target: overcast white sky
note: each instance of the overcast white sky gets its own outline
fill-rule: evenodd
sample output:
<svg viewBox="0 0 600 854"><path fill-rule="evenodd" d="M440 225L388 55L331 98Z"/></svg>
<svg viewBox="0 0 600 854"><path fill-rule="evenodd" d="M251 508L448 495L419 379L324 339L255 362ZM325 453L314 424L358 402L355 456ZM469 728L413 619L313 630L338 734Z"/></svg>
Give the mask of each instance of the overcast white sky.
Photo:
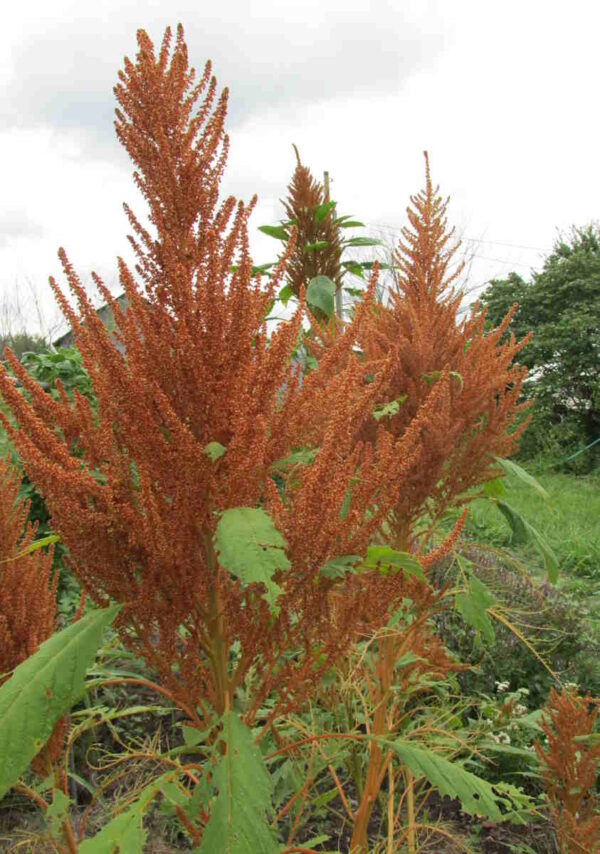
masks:
<svg viewBox="0 0 600 854"><path fill-rule="evenodd" d="M230 87L231 156L223 190L247 198L256 192L260 198L254 225L272 222L282 216L279 203L294 166L293 141L317 177L328 168L339 213L351 213L390 236L403 222L409 194L421 188L423 173L422 150L429 149L434 178L451 197L450 216L476 257L469 280L474 286L514 269L524 275L538 265L560 230L600 218L599 116L598 107L600 4L595 0L371 0L219 0L210 5L202 0L103 0L36 2L24 0L6 6L0 36L0 301L21 293L30 329L38 325L29 299L30 285L37 291L48 325L57 319L46 278L59 272L55 251L62 244L84 277L94 268L115 287L116 254L128 256L123 201L137 202L127 160L114 137L112 88L124 56L136 54L135 29L143 26L158 43L167 24L184 23L191 62L200 70L210 57L220 85ZM270 260L277 245L260 235L252 242L257 264Z"/></svg>

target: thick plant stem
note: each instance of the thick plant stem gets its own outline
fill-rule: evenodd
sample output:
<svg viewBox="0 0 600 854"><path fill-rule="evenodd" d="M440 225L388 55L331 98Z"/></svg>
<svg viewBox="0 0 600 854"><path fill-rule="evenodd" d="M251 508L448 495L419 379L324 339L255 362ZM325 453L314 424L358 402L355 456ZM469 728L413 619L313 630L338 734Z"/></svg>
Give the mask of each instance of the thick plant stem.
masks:
<svg viewBox="0 0 600 854"><path fill-rule="evenodd" d="M231 687L229 675L229 645L227 641L218 586L218 564L215 552L211 533L206 531L203 538L206 558L214 583L209 595L209 634L211 650L211 660L214 678L215 700L215 710L220 717L230 708L230 699Z"/></svg>
<svg viewBox="0 0 600 854"><path fill-rule="evenodd" d="M371 733L372 739L370 744L368 768L361 799L355 815L353 831L350 847L351 854L368 854L368 826L374 804L380 789L387 762L376 738L387 735L387 704L396 654L395 644L396 638L392 636L381 639L377 665L378 685L375 694L375 708Z"/></svg>

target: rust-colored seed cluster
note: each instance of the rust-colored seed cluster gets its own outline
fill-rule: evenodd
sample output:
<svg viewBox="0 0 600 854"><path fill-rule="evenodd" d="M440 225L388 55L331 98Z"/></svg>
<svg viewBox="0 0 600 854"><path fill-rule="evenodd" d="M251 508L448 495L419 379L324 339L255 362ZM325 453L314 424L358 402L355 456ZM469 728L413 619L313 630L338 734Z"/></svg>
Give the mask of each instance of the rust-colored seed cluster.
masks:
<svg viewBox="0 0 600 854"><path fill-rule="evenodd" d="M590 708L590 697L583 697L564 689L560 694L553 689L550 694L542 721L542 727L547 739L547 744L544 748L537 742L535 748L540 765L561 852L568 854L590 854L600 851L600 815L597 811L595 794L598 768L600 761L600 745L589 740L594 731L594 724L599 712L598 704Z"/></svg>
<svg viewBox="0 0 600 854"><path fill-rule="evenodd" d="M446 219L447 201L441 198L430 177L427 154L425 190L412 197L407 213L409 221L395 254L396 286L387 303L370 306L359 327L358 343L371 376L386 364L386 377L378 386L377 405L397 402L397 411L380 421L395 438L414 428L418 430L422 461L406 472L391 520L397 544L405 543L413 533L417 522L426 510L433 526L448 508L465 500L467 490L502 473L494 458L509 456L528 421L523 417L530 403L519 403L526 371L513 361L526 341L503 340L510 316L497 329L485 331L485 313L477 305L461 320L458 314L462 295L453 288L462 268L452 264L459 244L453 243ZM365 424L362 439L372 441L379 427L373 418ZM335 336L322 328L321 348L330 349ZM338 347L339 358L331 367L337 371L346 354ZM317 346L314 351L318 356L322 350Z"/></svg>
<svg viewBox="0 0 600 854"><path fill-rule="evenodd" d="M35 527L26 523L28 510L27 503L18 497L19 487L19 478L6 461L0 461L0 685L8 677L13 669L36 651L41 643L53 633L55 625L55 594L57 578L51 575L52 549L45 552L40 550L23 554L35 538Z"/></svg>
<svg viewBox="0 0 600 854"><path fill-rule="evenodd" d="M0 374L0 391L12 409L18 428L3 420L29 475L44 495L76 576L96 602L121 601L120 630L126 643L145 658L198 726L211 707L221 714L251 670L247 719L252 720L265 697L274 692L280 709L294 708L312 691L320 673L343 655L354 638L385 623L401 592L394 577L371 572L329 580L318 573L323 564L337 555L362 554L386 521L395 520L397 539L404 537L430 498L438 513L476 480L493 473L492 453L508 453L515 440L505 432L514 422L522 373L510 364L518 345L500 345L501 329L485 337L480 313L456 327L457 297L440 297L447 265L442 214L429 183L411 216L417 237L407 236L403 294L387 309L373 307L374 277L355 316L321 353L319 366L299 383L291 358L300 331L303 307L268 338L264 318L293 250L292 242L265 290L252 276L247 224L252 207L218 195L228 147L224 129L228 93L219 94L209 65L196 83L180 27L173 50L168 30L157 55L147 34L140 30L136 62L126 61L117 86L116 133L136 166L135 181L149 205L149 229L126 206L137 262L135 272L119 260L120 279L130 307L125 313L96 275L95 283L116 317L116 343L106 330L64 250L59 253L75 308L52 279L55 296L72 327L95 393L96 407L76 392L71 402L58 384L58 401L43 393L9 352L10 365L28 394L23 397L5 373ZM244 586L219 565L212 538L220 513L230 507L261 505L286 537L291 568L275 577L282 590L276 615L270 612L258 583ZM292 470L279 492L272 477L273 464L301 446L317 449L313 464ZM400 394L407 396L396 417L378 425L372 416L377 405ZM227 450L214 462L204 449L216 441ZM429 383L424 375L437 371L440 377ZM313 189L307 204L323 198ZM353 355L359 340L365 357Z"/></svg>
<svg viewBox="0 0 600 854"><path fill-rule="evenodd" d="M282 201L287 218L294 222L297 232L295 249L288 261L286 268L286 280L294 294L298 297L302 288L313 278L320 275L329 277L339 289L341 285L341 254L342 250L340 228L334 220L334 214L330 212L323 218L315 217L315 210L327 201L323 186L315 180L308 168L301 163L297 152L297 164L288 189L288 196Z"/></svg>

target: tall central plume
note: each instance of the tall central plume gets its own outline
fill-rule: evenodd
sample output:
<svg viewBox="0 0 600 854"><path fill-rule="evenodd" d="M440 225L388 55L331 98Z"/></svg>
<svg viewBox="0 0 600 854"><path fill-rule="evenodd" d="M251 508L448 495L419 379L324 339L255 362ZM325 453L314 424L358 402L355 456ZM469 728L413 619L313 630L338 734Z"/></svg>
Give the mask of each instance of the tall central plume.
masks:
<svg viewBox="0 0 600 854"><path fill-rule="evenodd" d="M349 640L361 630L359 604L371 595L368 575L342 581L319 576L319 568L334 555L362 554L401 489L402 475L419 459L419 419L397 440L381 428L368 447L356 443L366 420L371 419L381 383L389 381L390 364L384 360L367 384L364 369L350 356L343 371L315 370L299 388L291 362L303 308L268 339L264 318L283 272L286 258L265 289L253 278L246 225L252 207L218 195L229 143L224 133L227 93L219 95L208 64L198 83L189 65L181 27L173 48L168 30L157 55L147 33L139 31L136 63L126 60L117 87L116 133L135 164L134 180L148 203L150 226L146 229L126 205L137 262L135 272L119 259L120 280L130 307L123 311L97 275L93 280L116 318L115 342L104 326L64 250L59 253L73 302L52 279L55 296L72 327L95 393L93 403L76 392L72 403L61 389L57 402L40 389L9 353L9 360L29 400L2 373L0 386L19 427L7 426L29 476L43 493L75 574L98 604L110 599L125 603L120 626L124 641L144 656L193 718L212 707L221 713L252 666L254 693L249 715L275 687L284 706L299 702L327 663L344 654ZM212 537L221 512L237 506L267 509L286 538L289 567L275 578L281 591L276 614L270 612L261 583L243 584L219 564ZM277 492L272 470L277 461L303 445L314 449L313 463L296 472L282 495ZM349 354L368 311L368 301L323 361L325 368L344 348ZM366 611L365 619L385 620L388 603L377 585L382 601ZM220 447L216 460L207 450ZM343 585L344 596L330 595Z"/></svg>

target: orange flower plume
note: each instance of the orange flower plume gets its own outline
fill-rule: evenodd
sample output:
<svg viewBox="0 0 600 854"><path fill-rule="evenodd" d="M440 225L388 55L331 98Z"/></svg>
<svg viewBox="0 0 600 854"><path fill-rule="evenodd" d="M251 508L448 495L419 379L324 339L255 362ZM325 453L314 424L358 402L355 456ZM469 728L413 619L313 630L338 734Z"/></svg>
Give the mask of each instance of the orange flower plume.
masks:
<svg viewBox="0 0 600 854"><path fill-rule="evenodd" d="M25 553L35 538L35 527L27 523L28 505L23 499L19 499L19 479L6 460L0 462L0 685L15 667L38 650L39 645L53 634L55 626L56 603L55 599L57 576L51 574L52 548L46 551L38 550L31 553Z"/></svg>
<svg viewBox="0 0 600 854"><path fill-rule="evenodd" d="M308 168L301 163L299 155L296 148L297 164L288 191L287 197L282 201L286 215L295 225L297 232L297 238L294 252L290 256L286 269L286 280L294 294L298 297L303 286L305 287L311 279L319 275L326 276L332 280L339 289L341 285L341 244L340 227L335 223L331 211L323 218L315 217L315 209L327 201L323 186L315 180Z"/></svg>
<svg viewBox="0 0 600 854"><path fill-rule="evenodd" d="M396 286L385 305L377 304L363 314L358 341L372 376L383 362L387 367L387 381L380 383L377 403L384 411L378 423L399 438L419 419L424 465L414 467L403 481L399 499L390 519L398 544L406 542L417 521L426 510L432 525L450 506L464 502L467 490L501 474L494 457L509 457L528 422L522 417L529 405L520 401L525 370L513 361L527 341L504 340L510 314L497 329L485 332L485 312L476 305L460 319L461 294L455 285L463 267L453 262L459 244L453 243L453 231L447 228L447 204L431 180L427 155L425 188L412 198L407 213L409 222L394 255ZM312 349L318 357L333 346L334 337L323 328L321 347ZM338 347L338 359L330 359L330 370L338 370L346 356ZM362 438L371 441L378 427L372 419Z"/></svg>
<svg viewBox="0 0 600 854"><path fill-rule="evenodd" d="M599 708L597 700L595 707L590 707L590 697L582 697L566 690L559 694L552 689L542 720L542 728L548 741L545 748L536 742L535 749L540 765L552 816L555 823L560 851L566 854L590 854L600 851L600 814L597 810L595 794L600 753L600 745L591 741Z"/></svg>
<svg viewBox="0 0 600 854"><path fill-rule="evenodd" d="M383 359L374 382L366 385L363 368L351 356L344 371L322 375L318 369L301 385L291 358L300 332L302 309L268 339L264 318L284 272L286 257L264 291L253 277L246 225L253 206L218 197L228 144L224 129L228 93L219 95L208 64L198 83L189 65L181 27L173 49L168 30L157 55L147 34L139 31L137 62L126 61L117 86L116 132L136 166L135 181L148 203L150 226L145 227L127 206L138 277L119 259L120 280L130 307L123 311L97 275L93 279L116 319L115 342L104 326L64 250L59 253L75 308L52 279L55 296L71 325L94 389L95 405L76 392L71 402L58 384L58 401L43 393L9 352L7 357L28 398L18 392L6 374L0 375L0 387L19 427L4 422L29 475L44 496L76 576L95 601L103 605L110 599L126 603L119 626L125 642L152 665L162 681L194 717L225 710L251 667L254 675L250 718L270 691L278 692L280 704L290 708L312 690L320 671L342 654L362 627L356 620L357 603L369 597L369 578L350 577L342 605L336 608L337 633L331 634L331 588L340 582L320 576L318 569L334 555L363 554L397 495L403 472L419 459L419 430L409 428L398 440L382 429L367 447L357 442L389 369ZM281 591L276 616L268 610L261 583L243 585L219 565L212 537L221 511L240 506L266 508L286 538L291 569L275 577ZM294 449L309 444L317 453L313 463L289 477L282 496L277 492L272 466ZM336 346L351 351L357 328L350 326ZM370 610L376 625L386 618L387 602ZM226 451L214 461L206 450L216 442Z"/></svg>

